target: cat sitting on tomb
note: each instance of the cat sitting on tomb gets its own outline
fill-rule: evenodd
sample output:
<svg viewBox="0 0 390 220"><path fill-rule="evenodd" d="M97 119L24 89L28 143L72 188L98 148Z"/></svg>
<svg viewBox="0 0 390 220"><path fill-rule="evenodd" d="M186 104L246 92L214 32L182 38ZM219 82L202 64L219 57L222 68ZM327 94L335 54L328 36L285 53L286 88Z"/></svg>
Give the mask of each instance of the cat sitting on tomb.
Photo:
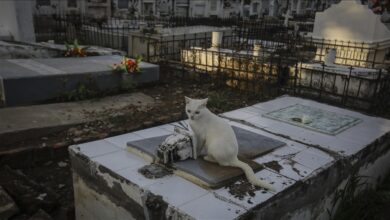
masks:
<svg viewBox="0 0 390 220"><path fill-rule="evenodd" d="M189 124L194 134L193 135L196 144L195 149L199 152L204 146L208 154L204 158L205 160L216 163L223 166L229 166L241 168L244 172L248 180L251 184L275 191L271 185L256 178L252 169L249 165L239 160L237 156L238 154L238 143L234 132L230 125L226 121L209 111L206 106L207 102L207 99L198 100L185 97L186 105L186 113L189 119Z"/></svg>

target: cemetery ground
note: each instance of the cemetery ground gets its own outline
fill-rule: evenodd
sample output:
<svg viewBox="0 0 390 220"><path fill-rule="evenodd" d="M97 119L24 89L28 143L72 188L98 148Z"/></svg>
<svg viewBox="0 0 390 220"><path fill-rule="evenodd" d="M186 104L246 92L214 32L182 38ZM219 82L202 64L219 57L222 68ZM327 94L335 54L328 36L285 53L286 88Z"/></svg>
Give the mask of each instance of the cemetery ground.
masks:
<svg viewBox="0 0 390 220"><path fill-rule="evenodd" d="M218 86L208 82L200 84L189 79L184 81L174 77L165 79L159 84L133 90L131 94L143 93L148 98L147 105L142 105L140 100L135 103L118 103L119 108L111 107L104 107L87 112L88 118L85 123L75 123L65 126L51 127L39 133L32 131L31 133L35 134L33 138L28 138L29 134L22 130L13 134L14 140L6 144L0 144L0 185L12 198L19 210L13 219L27 219L33 215L46 215L47 219L74 219L73 193L72 180L67 148L69 145L96 140L170 122L174 122L185 118L184 109L184 96L195 97L193 98L209 97L209 107L213 112L220 113L254 104L269 98L244 95L227 87ZM97 98L95 102L103 101L108 105L112 105L111 99L117 100L116 96L111 97ZM62 103L62 105L77 106L77 102ZM26 114L18 117L28 117L28 110ZM72 109L76 112L81 109ZM57 130L57 132L48 132Z"/></svg>
<svg viewBox="0 0 390 220"><path fill-rule="evenodd" d="M22 134L18 140L1 146L0 161L1 165L0 174L0 191L5 190L15 203L14 215L13 219L74 219L74 202L72 180L72 174L69 161L67 148L69 145L86 142L158 125L185 119L184 108L184 96L197 97L210 97L209 106L213 112L220 113L254 104L272 98L270 97L248 96L226 87L217 86L211 83L200 83L189 80L184 80L176 78L168 78L156 85L132 90L131 94L141 93L153 100L146 105L140 105L140 103L129 103L118 108L107 108L97 109L88 113L91 120L81 124L69 125L54 133L42 133L33 138L25 138ZM382 186L376 191L372 189L357 196L349 196L340 197L343 201L342 205L344 209L336 214L336 219L383 219L390 214L387 208L390 204L390 174ZM109 103L110 97L96 98L96 102L103 100ZM66 104L74 104L73 101Z"/></svg>

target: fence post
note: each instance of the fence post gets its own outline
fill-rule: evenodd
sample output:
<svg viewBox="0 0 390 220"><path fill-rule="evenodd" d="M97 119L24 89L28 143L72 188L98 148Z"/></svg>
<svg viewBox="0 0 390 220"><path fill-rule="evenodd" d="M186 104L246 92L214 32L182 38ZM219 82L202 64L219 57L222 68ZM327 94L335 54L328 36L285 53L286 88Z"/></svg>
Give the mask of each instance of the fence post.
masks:
<svg viewBox="0 0 390 220"><path fill-rule="evenodd" d="M147 62L150 62L150 35L148 36L147 47Z"/></svg>
<svg viewBox="0 0 390 220"><path fill-rule="evenodd" d="M375 63L377 52L379 47L379 43L378 42L374 51L373 61L372 64L372 68L375 68Z"/></svg>
<svg viewBox="0 0 390 220"><path fill-rule="evenodd" d="M183 58L181 52L181 51L186 50L188 54L189 49L188 51L186 48L186 34L184 34L183 37L183 45L181 49L179 51L180 60L183 62L181 62L182 68L182 77L184 78L185 73Z"/></svg>
<svg viewBox="0 0 390 220"><path fill-rule="evenodd" d="M351 78L352 71L353 67L351 65L350 68L348 69L350 69L346 84L345 88L344 89L344 93L343 100L342 104L345 105L347 101L348 97L349 86Z"/></svg>
<svg viewBox="0 0 390 220"><path fill-rule="evenodd" d="M297 87L298 72L298 62L296 62L295 67L295 72L294 81L294 85L293 94L296 95L297 91L296 93Z"/></svg>
<svg viewBox="0 0 390 220"><path fill-rule="evenodd" d="M325 65L326 67L325 63L322 63L322 67L321 78L320 85L319 98L321 101L322 97L322 90L324 78L325 72Z"/></svg>
<svg viewBox="0 0 390 220"><path fill-rule="evenodd" d="M371 113L372 112L376 109L375 107L377 103L377 97L378 91L376 90L380 89L380 86L379 86L381 82L382 69L379 69L378 77L377 78L375 82L374 90L371 101L370 106L371 104L370 109Z"/></svg>

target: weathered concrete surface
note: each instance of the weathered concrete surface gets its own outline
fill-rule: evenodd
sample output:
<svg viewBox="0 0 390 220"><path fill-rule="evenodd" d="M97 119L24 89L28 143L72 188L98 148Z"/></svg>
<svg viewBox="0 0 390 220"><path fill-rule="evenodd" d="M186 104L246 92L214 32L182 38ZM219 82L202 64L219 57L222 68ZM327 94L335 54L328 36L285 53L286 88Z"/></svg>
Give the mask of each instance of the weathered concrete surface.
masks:
<svg viewBox="0 0 390 220"><path fill-rule="evenodd" d="M175 175L170 175L155 179L148 179L137 171L148 163L144 159L127 151L126 146L127 142L165 135L172 133L174 124L168 124L106 139L70 147L73 171L85 182L89 182L87 186L102 195L97 197L83 196L85 205L93 198L104 202L107 198L114 204L106 207L116 213L116 205L125 209L132 215L136 214L143 218L160 215L162 219L300 219L307 220L332 218L328 213L334 206L332 201L337 190L342 190L348 180L352 176L369 175L371 186L375 186L390 169L390 121L312 101L293 97L282 97L274 100L223 114L230 124L287 143L283 147L254 159L255 162L264 164L266 168L256 172L255 176L273 185L277 192L269 192L249 185L242 179L218 189L209 189ZM263 114L299 103L304 104L330 111L360 118L362 122L334 136L321 133L263 117ZM75 206L79 208L79 212L92 212L100 206L85 206L76 201ZM128 201L137 206L127 206L120 201ZM139 207L133 211L128 207Z"/></svg>
<svg viewBox="0 0 390 220"><path fill-rule="evenodd" d="M132 93L117 96L107 97L100 99L76 102L29 106L25 107L0 108L0 143L5 144L11 142L17 138L21 139L31 137L32 135L36 135L54 132L69 126L83 123L99 119L100 118L90 117L90 113L98 114L95 113L103 112L109 109L120 109L130 105L138 106L141 108L155 104L153 98L142 93Z"/></svg>

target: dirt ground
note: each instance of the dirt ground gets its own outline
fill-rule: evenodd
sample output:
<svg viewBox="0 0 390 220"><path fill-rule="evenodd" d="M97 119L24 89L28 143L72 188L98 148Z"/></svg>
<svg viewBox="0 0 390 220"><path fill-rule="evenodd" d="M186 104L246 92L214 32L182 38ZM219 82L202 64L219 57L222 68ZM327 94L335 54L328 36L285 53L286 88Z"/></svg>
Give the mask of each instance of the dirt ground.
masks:
<svg viewBox="0 0 390 220"><path fill-rule="evenodd" d="M66 149L70 145L100 139L166 123L177 121L185 118L184 109L184 96L199 98L209 97L208 107L215 113L219 113L243 107L267 100L273 97L259 97L243 94L229 88L217 86L212 83L204 83L200 84L190 80L183 80L179 78L170 78L157 85L136 89L135 91L144 93L154 98L157 103L155 106L140 110L130 104L124 108L117 110L107 109L103 114L105 119L72 127L60 132L23 141L7 146L16 149L29 149L18 153L14 153L6 156L0 156L0 186L12 197L19 209L18 213L12 216L10 220L33 219L48 219L71 220L75 219L71 167ZM367 198L362 200L355 197L352 204L347 207L352 210L358 209L366 213L362 206L371 207L369 211L376 211L374 207L386 207L388 203L388 187L384 193L377 191L382 195L386 196L382 203L378 206L378 198L374 197L367 202ZM338 215L338 219L352 219L350 215ZM242 189L234 184L230 190L236 191ZM387 216L387 208L383 208L383 213L376 216ZM90 117L98 117L97 113L90 112ZM250 193L250 191L240 192L238 193ZM355 210L347 213L357 213ZM390 181L386 181L387 186Z"/></svg>

